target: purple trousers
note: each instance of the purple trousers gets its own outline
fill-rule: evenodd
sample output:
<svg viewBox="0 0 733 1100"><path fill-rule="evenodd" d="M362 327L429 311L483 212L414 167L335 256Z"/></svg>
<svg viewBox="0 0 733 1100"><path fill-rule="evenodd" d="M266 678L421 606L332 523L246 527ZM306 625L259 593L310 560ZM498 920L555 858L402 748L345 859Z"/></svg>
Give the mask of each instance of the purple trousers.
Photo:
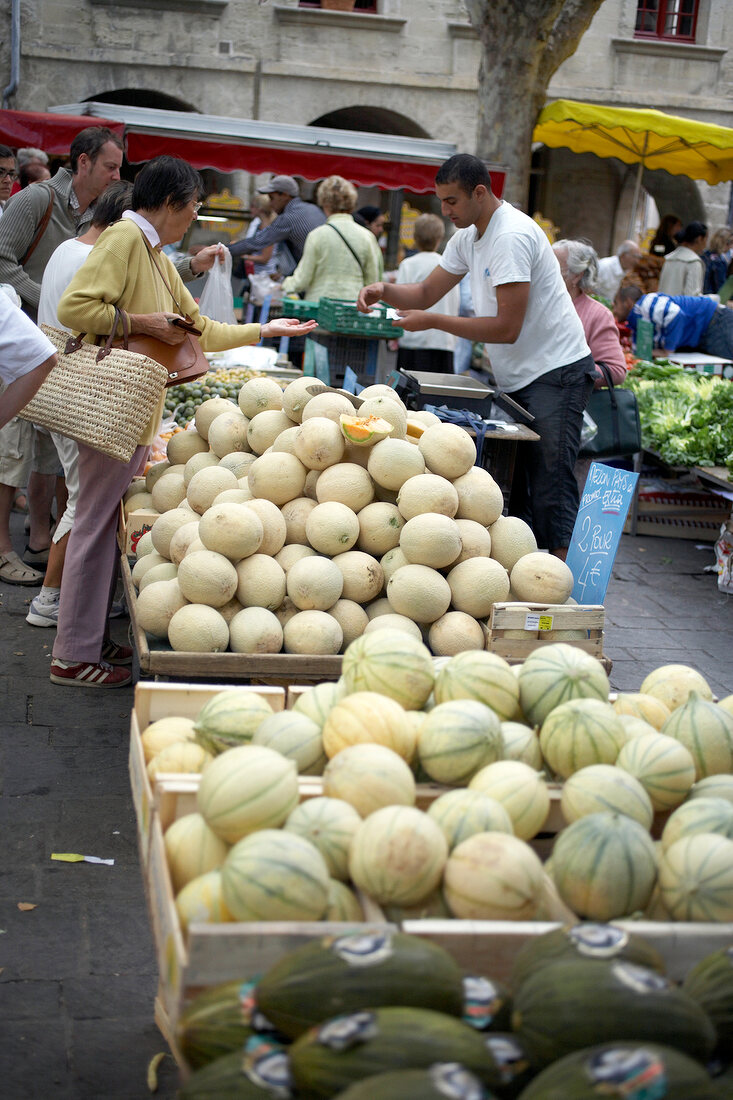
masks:
<svg viewBox="0 0 733 1100"><path fill-rule="evenodd" d="M75 663L99 663L107 628L107 620L117 574L118 548L116 538L120 501L149 448L147 444L138 446L129 463L123 464L79 443L79 496L66 554L62 579L58 625L53 654L55 658Z"/></svg>

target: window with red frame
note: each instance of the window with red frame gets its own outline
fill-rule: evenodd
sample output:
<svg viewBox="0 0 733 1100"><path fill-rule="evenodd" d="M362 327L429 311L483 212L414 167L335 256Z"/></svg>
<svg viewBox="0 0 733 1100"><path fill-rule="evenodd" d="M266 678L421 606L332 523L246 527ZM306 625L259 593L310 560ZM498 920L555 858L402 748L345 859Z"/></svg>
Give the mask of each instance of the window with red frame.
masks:
<svg viewBox="0 0 733 1100"><path fill-rule="evenodd" d="M352 10L356 11L372 13L377 13L377 0L355 0ZM324 2L322 5L321 0L299 0L298 6L306 8L311 8L332 7Z"/></svg>
<svg viewBox="0 0 733 1100"><path fill-rule="evenodd" d="M662 39L685 42L694 42L699 4L699 0L638 0L634 37Z"/></svg>

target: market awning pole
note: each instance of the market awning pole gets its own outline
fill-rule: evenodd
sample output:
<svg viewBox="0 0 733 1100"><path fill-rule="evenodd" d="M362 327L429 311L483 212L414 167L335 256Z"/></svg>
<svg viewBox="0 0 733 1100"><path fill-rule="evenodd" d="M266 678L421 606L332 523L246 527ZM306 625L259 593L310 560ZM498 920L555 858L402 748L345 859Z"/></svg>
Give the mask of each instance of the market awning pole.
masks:
<svg viewBox="0 0 733 1100"><path fill-rule="evenodd" d="M628 238L634 240L634 231L639 201L644 163L644 159L647 150L648 134L645 134L641 158L639 162L636 178L629 225Z"/></svg>

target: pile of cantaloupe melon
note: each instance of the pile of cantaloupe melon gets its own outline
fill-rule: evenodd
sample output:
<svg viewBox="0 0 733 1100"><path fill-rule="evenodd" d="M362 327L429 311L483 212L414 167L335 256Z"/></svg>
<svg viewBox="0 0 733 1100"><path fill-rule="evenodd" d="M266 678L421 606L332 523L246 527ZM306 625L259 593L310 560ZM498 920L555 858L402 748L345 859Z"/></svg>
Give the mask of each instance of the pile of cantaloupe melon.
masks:
<svg viewBox="0 0 733 1100"><path fill-rule="evenodd" d="M302 899L297 853L282 863L282 875L268 869L266 894L279 900L276 910L247 908L267 865L266 843L244 839L264 829L293 831L320 850L332 877L349 880L382 906L391 919L430 915L477 919L611 919L643 914L653 919L733 921L733 696L717 704L701 674L685 666L665 666L648 675L637 694L621 694L610 704L606 672L595 658L563 643L547 645L514 670L501 658L481 650L458 654L437 670L425 645L396 630L357 638L345 652L341 681L321 684L301 694L292 710L271 715L267 703L245 691L221 692L181 734L179 749L219 755L202 761L198 820L170 828L206 839L207 879L202 883L198 841L188 848L188 898L221 886L211 913L231 912L239 919L275 919L286 911L299 919L318 919L329 911L325 878L321 914ZM562 779L561 810L566 823L545 866L529 842L543 830L550 811L549 779ZM298 804L297 773L323 776L321 797ZM153 726L142 735L147 754L160 731ZM148 767L152 776L170 766L154 755ZM237 855L215 844L202 822ZM419 780L442 784L443 790L425 791ZM166 742L160 753L174 754L177 745Z"/></svg>
<svg viewBox="0 0 733 1100"><path fill-rule="evenodd" d="M363 444L354 444L354 405L337 392L310 393L314 378L294 380L284 390L273 379L255 377L239 392L239 407L221 397L205 401L195 412L195 431L178 432L169 442L167 458L127 491L125 510L150 507L159 513L150 532L140 539L132 575L138 589L137 618L144 630L180 651L203 652L338 654L355 638L390 625L425 641L436 656L483 648L492 604L508 600L557 604L568 602L573 585L572 573L560 559L539 552L531 529L519 518L502 516L503 496L489 472L476 465L476 447L467 431L425 412L408 414L398 395L387 385L365 389L357 416L366 426L378 418L384 429L363 431Z"/></svg>

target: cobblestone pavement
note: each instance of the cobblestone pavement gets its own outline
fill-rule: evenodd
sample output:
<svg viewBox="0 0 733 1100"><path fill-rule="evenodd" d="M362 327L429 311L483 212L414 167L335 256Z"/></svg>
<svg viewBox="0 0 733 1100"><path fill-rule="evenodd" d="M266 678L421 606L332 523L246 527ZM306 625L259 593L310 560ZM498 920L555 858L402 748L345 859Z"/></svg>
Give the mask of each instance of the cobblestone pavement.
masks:
<svg viewBox="0 0 733 1100"><path fill-rule="evenodd" d="M93 1100L140 1100L149 1095L145 1073L150 1059L165 1046L152 1021L156 966L139 868L127 772L127 745L132 689L102 692L52 686L48 677L53 631L30 628L23 619L34 591L0 584L0 608L4 664L0 681L0 774L2 778L0 813L4 855L0 867L0 1013L4 1038L0 1050L0 1081L7 1100ZM711 547L701 551L688 541L624 536L606 602L606 655L613 660L612 685L617 690L637 690L646 673L661 663L687 662L704 674L719 697L733 692L733 599L718 593L715 575L702 572L713 560ZM115 859L114 866L51 862L51 852L75 852ZM175 1095L175 1070L169 1058L160 1066L158 1098L165 1100ZM14 517L17 550L22 550L21 517ZM113 627L118 641L125 640L126 619Z"/></svg>

